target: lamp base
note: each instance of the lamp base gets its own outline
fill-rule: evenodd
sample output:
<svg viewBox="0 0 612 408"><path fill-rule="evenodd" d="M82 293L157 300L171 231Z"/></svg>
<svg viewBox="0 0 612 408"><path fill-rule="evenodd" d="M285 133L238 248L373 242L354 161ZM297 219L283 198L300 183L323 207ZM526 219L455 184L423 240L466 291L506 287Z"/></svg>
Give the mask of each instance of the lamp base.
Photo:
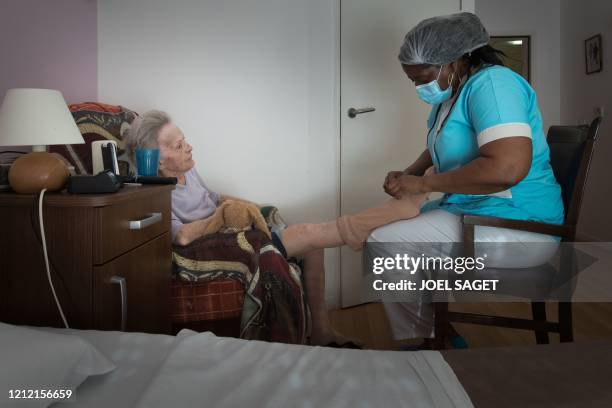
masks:
<svg viewBox="0 0 612 408"><path fill-rule="evenodd" d="M9 171L9 182L12 189L16 192L22 194L34 194L39 192L43 189L50 191L54 191L61 190L65 185L69 172L64 162L55 154L44 152L32 152L18 158L12 165Z"/></svg>

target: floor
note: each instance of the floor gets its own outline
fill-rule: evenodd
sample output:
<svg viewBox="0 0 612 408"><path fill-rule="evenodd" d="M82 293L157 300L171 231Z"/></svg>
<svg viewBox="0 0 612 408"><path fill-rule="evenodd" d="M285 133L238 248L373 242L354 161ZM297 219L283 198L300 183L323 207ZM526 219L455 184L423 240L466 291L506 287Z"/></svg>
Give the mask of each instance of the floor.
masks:
<svg viewBox="0 0 612 408"><path fill-rule="evenodd" d="M337 330L346 336L357 339L365 344L365 348L381 350L398 350L403 345L420 343L420 339L399 341L393 340L388 322L382 304L376 303L371 303L350 308L337 310L330 312L332 323ZM575 342L587 342L601 340L612 340L612 303L575 303L573 308L574 336ZM533 332L521 330L463 324L455 324L455 328L467 341L470 348L500 346L535 344L535 338ZM451 304L450 309L454 311L459 311L527 318L531 317L530 303L478 303L476 304ZM550 320L556 321L556 304L547 304L547 313ZM550 334L551 343L558 343L560 337L556 334Z"/></svg>

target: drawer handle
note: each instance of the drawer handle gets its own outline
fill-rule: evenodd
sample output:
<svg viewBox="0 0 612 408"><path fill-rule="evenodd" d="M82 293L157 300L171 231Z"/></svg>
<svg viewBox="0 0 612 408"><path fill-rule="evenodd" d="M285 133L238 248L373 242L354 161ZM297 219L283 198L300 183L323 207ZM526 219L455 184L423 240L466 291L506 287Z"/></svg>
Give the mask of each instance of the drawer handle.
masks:
<svg viewBox="0 0 612 408"><path fill-rule="evenodd" d="M162 220L162 213L158 212L153 213L147 218L141 220L133 221L129 221L129 226L130 230L138 230L146 228Z"/></svg>
<svg viewBox="0 0 612 408"><path fill-rule="evenodd" d="M120 289L121 301L121 331L126 331L127 315L127 286L125 277L116 276L112 276L109 281L113 284L118 284Z"/></svg>

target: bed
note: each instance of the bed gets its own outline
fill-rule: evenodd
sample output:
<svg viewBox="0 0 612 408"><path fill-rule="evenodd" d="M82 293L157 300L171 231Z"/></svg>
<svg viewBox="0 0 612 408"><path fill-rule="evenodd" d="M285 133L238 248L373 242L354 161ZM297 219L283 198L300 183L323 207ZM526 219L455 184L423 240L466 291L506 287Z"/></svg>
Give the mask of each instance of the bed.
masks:
<svg viewBox="0 0 612 408"><path fill-rule="evenodd" d="M54 407L244 407L380 407L574 407L581 406L612 407L612 388L608 385L612 374L612 342L559 344L456 350L407 352L337 349L243 340L184 330L173 336L135 333L35 328L36 332L77 338L89 344L114 363L115 368L104 374L91 375L77 387L74 401L59 402ZM28 405L12 400L6 406L18 407L47 405ZM3 359L2 371L15 372L13 367ZM0 322L0 346L3 338L3 328ZM0 353L13 353L4 346ZM5 387L0 372L0 388ZM0 397L0 406L8 402Z"/></svg>
<svg viewBox="0 0 612 408"><path fill-rule="evenodd" d="M58 402L54 407L244 407L366 407L370 406L419 407L472 407L469 397L440 353L435 351L405 352L337 349L255 341L218 337L209 332L201 333L184 330L173 336L132 333L73 330L46 328L29 328L28 337L43 333L76 338L89 344L114 364L115 368L103 374L91 375L76 388L76 397L71 401ZM16 407L22 407L17 400L0 400L0 407L4 402ZM5 387L0 374L0 387ZM0 344L3 330L0 326Z"/></svg>

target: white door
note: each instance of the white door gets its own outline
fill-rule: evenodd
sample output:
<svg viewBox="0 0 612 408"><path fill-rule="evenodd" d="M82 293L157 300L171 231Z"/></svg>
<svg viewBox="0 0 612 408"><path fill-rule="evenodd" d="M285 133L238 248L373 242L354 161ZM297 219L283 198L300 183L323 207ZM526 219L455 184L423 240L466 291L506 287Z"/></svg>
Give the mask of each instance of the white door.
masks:
<svg viewBox="0 0 612 408"><path fill-rule="evenodd" d="M387 171L405 169L426 147L426 121L429 109L427 105L418 100L413 86L403 72L397 57L405 34L423 19L434 16L454 13L460 11L460 0L341 0L341 214L351 214L389 199L382 187ZM362 280L361 255L344 246L341 250L341 301L343 308L365 302L359 297ZM374 112L362 113L351 119L347 113L350 108L360 109L374 107Z"/></svg>

